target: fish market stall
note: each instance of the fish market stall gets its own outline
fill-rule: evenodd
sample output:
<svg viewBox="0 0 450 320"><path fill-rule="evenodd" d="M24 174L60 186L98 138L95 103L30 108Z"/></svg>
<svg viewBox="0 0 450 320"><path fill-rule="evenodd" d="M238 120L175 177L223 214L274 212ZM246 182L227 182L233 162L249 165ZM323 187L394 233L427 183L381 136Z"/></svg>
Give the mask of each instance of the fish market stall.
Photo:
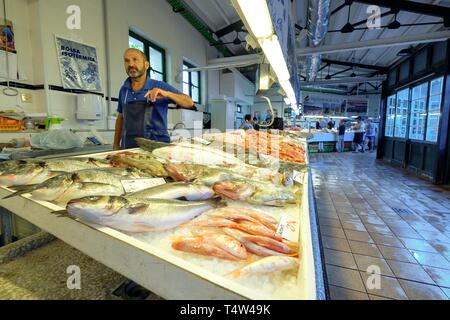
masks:
<svg viewBox="0 0 450 320"><path fill-rule="evenodd" d="M39 168L39 176L43 182L37 186L12 185L15 178L3 172L0 181L5 186L0 188L0 197L11 196L16 191L16 196L0 200L1 206L55 236L93 258L166 299L325 299L323 274L310 172L301 166L294 174L295 185L287 187L280 183L285 181L277 176L263 182L269 191L262 190L256 178L266 179L266 171L244 165L232 166L239 163L237 158L201 145L178 145L154 149L153 154L165 159L162 166L141 149L93 154L88 156L94 159L68 163L87 169L54 176L47 180L43 178L53 174ZM99 219L98 212L116 207L121 209L111 216L132 220L115 220L108 215ZM127 167L124 171L120 165L139 167L139 174L151 172L152 178L145 178ZM126 192L133 192L128 196L121 196L115 181L117 176ZM197 175L195 184L187 183L186 173ZM34 168L35 164L11 163L12 166L28 166ZM52 179L58 184L57 196L52 188ZM184 164L188 159L193 163L200 162L203 166ZM105 159L118 167L108 169ZM57 167L59 163L49 163L46 168ZM166 173L176 182L167 182ZM218 158L223 159L223 169L218 164ZM143 189L140 183L147 183L148 189ZM62 191L60 186L65 183L68 187ZM187 201L176 200L182 195ZM105 192L107 180L110 190ZM197 249L197 244L201 245L201 253ZM127 214L119 216L126 208ZM22 184L25 178L20 176ZM152 211L156 207L159 211Z"/></svg>
<svg viewBox="0 0 450 320"><path fill-rule="evenodd" d="M336 144L338 140L337 132L316 132L312 134L312 138L308 139L308 147L310 152L330 152L335 151ZM348 144L354 141L354 132L346 132L344 137L344 141L346 145L346 150L352 147Z"/></svg>

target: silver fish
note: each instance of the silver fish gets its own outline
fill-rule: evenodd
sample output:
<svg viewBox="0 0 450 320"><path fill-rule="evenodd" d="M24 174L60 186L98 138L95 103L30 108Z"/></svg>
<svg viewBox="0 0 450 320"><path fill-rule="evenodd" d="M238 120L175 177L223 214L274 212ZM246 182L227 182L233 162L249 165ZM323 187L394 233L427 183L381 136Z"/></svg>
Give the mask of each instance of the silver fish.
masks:
<svg viewBox="0 0 450 320"><path fill-rule="evenodd" d="M146 232L172 229L197 217L203 213L216 207L218 202L213 200L190 202L174 200L148 199L129 198L113 196L94 196L70 201L67 206L67 210L68 214L84 221L110 227L118 230L130 232Z"/></svg>
<svg viewBox="0 0 450 320"><path fill-rule="evenodd" d="M178 182L170 183L143 190L138 192L133 193L127 196L131 197L147 199L179 199L183 198L189 201L207 200L213 198L215 194L213 190L209 187L202 185L193 184Z"/></svg>

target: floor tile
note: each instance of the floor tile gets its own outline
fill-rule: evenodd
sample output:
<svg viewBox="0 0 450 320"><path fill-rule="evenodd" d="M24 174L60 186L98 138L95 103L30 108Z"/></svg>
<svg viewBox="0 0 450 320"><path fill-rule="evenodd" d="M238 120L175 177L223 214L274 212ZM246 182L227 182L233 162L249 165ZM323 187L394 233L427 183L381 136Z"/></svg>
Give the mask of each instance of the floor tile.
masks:
<svg viewBox="0 0 450 320"><path fill-rule="evenodd" d="M348 268L353 269L357 269L357 266L353 256L352 253L346 252L327 249L324 249L324 255L326 264L327 264Z"/></svg>
<svg viewBox="0 0 450 320"><path fill-rule="evenodd" d="M327 275L329 284L332 285L362 292L365 292L365 287L360 275L359 271L328 265L326 265Z"/></svg>
<svg viewBox="0 0 450 320"><path fill-rule="evenodd" d="M355 254L354 257L359 270L365 272L370 272L369 267L373 267L374 266L380 269L380 274L393 277L394 275L386 261L384 259L372 257L361 255Z"/></svg>
<svg viewBox="0 0 450 320"><path fill-rule="evenodd" d="M340 251L351 252L348 241L345 239L338 238L325 236L322 236L322 244L324 248L336 250Z"/></svg>
<svg viewBox="0 0 450 320"><path fill-rule="evenodd" d="M361 271L361 276L366 287L367 293L370 294L388 298L402 300L408 300L408 297L401 286L397 279L390 277L382 276L381 274L379 281L380 286L377 289L376 286L377 282L370 281L373 279L374 275L369 276L373 278L371 278L365 273Z"/></svg>
<svg viewBox="0 0 450 320"><path fill-rule="evenodd" d="M449 270L432 267L424 266L425 271L428 273L438 286L449 288L450 288L450 274Z"/></svg>
<svg viewBox="0 0 450 320"><path fill-rule="evenodd" d="M448 298L444 292L437 286L410 281L400 279L399 282L406 294L410 300L448 300Z"/></svg>
<svg viewBox="0 0 450 320"><path fill-rule="evenodd" d="M423 237L412 228L397 228L393 227L395 228L391 228L392 232L398 237L416 239L423 239Z"/></svg>
<svg viewBox="0 0 450 320"><path fill-rule="evenodd" d="M423 268L423 267L417 264L413 264L409 263L390 260L387 261L396 278L398 278L435 285L435 283L433 280Z"/></svg>
<svg viewBox="0 0 450 320"><path fill-rule="evenodd" d="M341 238L346 239L346 236L343 229L326 226L320 226L320 231L321 235L338 238Z"/></svg>
<svg viewBox="0 0 450 320"><path fill-rule="evenodd" d="M414 257L421 265L434 267L449 270L449 274L450 272L450 262L446 259L440 254L436 253L423 252L423 251L410 250L411 253Z"/></svg>
<svg viewBox="0 0 450 320"><path fill-rule="evenodd" d="M386 226L382 226L366 224L365 226L368 232L373 233L385 234L389 235L393 235L392 231Z"/></svg>
<svg viewBox="0 0 450 320"><path fill-rule="evenodd" d="M333 300L369 300L368 294L361 292L331 285L329 287L330 295L330 299Z"/></svg>
<svg viewBox="0 0 450 320"><path fill-rule="evenodd" d="M384 258L388 260L391 260L404 262L413 263L417 264L418 263L410 251L404 248L391 247L391 246L378 245L378 248L381 252Z"/></svg>
<svg viewBox="0 0 450 320"><path fill-rule="evenodd" d="M403 243L406 248L411 250L429 252L433 253L437 253L436 249L435 249L425 240L406 238L399 237L400 241Z"/></svg>
<svg viewBox="0 0 450 320"><path fill-rule="evenodd" d="M365 232L350 230L345 230L345 233L348 240L358 241L363 242L374 243L373 239L370 237L369 233Z"/></svg>
<svg viewBox="0 0 450 320"><path fill-rule="evenodd" d="M374 257L383 258L382 254L381 253L375 244L361 242L353 241L349 241L349 246L350 244L351 251L353 254L357 254L369 256Z"/></svg>
<svg viewBox="0 0 450 320"><path fill-rule="evenodd" d="M365 232L366 230L366 229L363 223L350 222L342 221L341 220L342 227L346 230L351 230Z"/></svg>
<svg viewBox="0 0 450 320"><path fill-rule="evenodd" d="M396 237L392 235L381 234L375 233L370 232L370 235L376 244L381 245L396 247L400 248L404 248L404 246L402 242Z"/></svg>
<svg viewBox="0 0 450 320"><path fill-rule="evenodd" d="M321 226L325 226L337 228L341 228L341 224L339 219L323 218L319 218L319 223Z"/></svg>

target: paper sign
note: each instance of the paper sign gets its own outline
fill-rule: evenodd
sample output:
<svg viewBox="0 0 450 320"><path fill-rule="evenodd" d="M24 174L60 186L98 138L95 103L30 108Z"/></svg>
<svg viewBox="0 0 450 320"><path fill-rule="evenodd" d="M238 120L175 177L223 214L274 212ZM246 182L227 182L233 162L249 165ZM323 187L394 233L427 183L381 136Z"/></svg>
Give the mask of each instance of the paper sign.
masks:
<svg viewBox="0 0 450 320"><path fill-rule="evenodd" d="M299 242L299 230L300 228L299 221L291 218L290 216L286 215L282 215L280 219L279 225L277 230L277 234L279 234L283 239L294 242Z"/></svg>
<svg viewBox="0 0 450 320"><path fill-rule="evenodd" d="M210 145L211 143L211 142L199 137L195 137L191 139L195 142L196 142L200 143L204 145Z"/></svg>
<svg viewBox="0 0 450 320"><path fill-rule="evenodd" d="M131 193L140 191L146 189L165 184L167 182L162 178L153 178L151 179L144 179L126 180L122 180L121 182L124 189L126 193Z"/></svg>
<svg viewBox="0 0 450 320"><path fill-rule="evenodd" d="M306 173L302 172L299 172L295 170L293 172L293 180L298 183L303 184L304 184L304 174Z"/></svg>

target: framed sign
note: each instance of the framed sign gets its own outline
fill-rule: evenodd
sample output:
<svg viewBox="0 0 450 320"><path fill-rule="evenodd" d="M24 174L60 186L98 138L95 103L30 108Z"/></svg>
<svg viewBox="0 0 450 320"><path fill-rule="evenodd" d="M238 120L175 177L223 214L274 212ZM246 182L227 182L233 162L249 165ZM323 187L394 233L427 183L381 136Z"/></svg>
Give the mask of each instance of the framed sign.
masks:
<svg viewBox="0 0 450 320"><path fill-rule="evenodd" d="M90 91L102 91L99 72L96 48L95 47L83 44L55 36L55 38L62 82L64 89L74 89Z"/></svg>

